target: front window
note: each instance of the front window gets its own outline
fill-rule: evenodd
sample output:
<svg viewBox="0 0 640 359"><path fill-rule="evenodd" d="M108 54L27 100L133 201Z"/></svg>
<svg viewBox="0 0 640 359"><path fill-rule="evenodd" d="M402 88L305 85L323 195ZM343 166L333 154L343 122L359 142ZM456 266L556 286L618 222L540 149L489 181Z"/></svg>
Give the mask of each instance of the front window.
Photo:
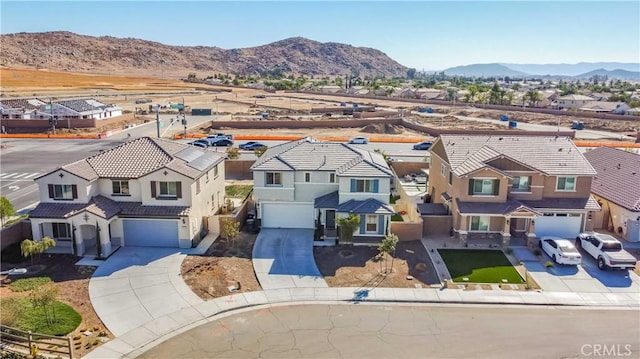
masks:
<svg viewBox="0 0 640 359"><path fill-rule="evenodd" d="M113 180L112 183L112 191L113 195L129 195L129 181Z"/></svg>
<svg viewBox="0 0 640 359"><path fill-rule="evenodd" d="M470 230L475 231L488 231L489 227L490 219L490 217L486 216L472 216L471 219L471 226Z"/></svg>
<svg viewBox="0 0 640 359"><path fill-rule="evenodd" d="M269 186L282 186L282 184L281 173L273 172L267 172L266 175L266 185Z"/></svg>
<svg viewBox="0 0 640 359"><path fill-rule="evenodd" d="M205 174L205 182L208 183L209 181L209 174L208 170Z"/></svg>
<svg viewBox="0 0 640 359"><path fill-rule="evenodd" d="M330 183L334 183L336 182L335 178L335 174L334 173L330 173L329 176L329 181Z"/></svg>
<svg viewBox="0 0 640 359"><path fill-rule="evenodd" d="M310 182L310 173L306 173L304 174L305 178L304 179L306 183Z"/></svg>
<svg viewBox="0 0 640 359"><path fill-rule="evenodd" d="M441 164L441 175L444 177L446 173L446 166L443 164Z"/></svg>
<svg viewBox="0 0 640 359"><path fill-rule="evenodd" d="M497 195L499 187L499 180L489 179L470 179L469 194L472 195Z"/></svg>
<svg viewBox="0 0 640 359"><path fill-rule="evenodd" d="M176 182L161 182L159 183L160 191L160 196L169 197L177 197L177 189Z"/></svg>
<svg viewBox="0 0 640 359"><path fill-rule="evenodd" d="M557 184L556 189L559 191L575 191L575 186L576 178L574 177L558 177L557 180Z"/></svg>
<svg viewBox="0 0 640 359"><path fill-rule="evenodd" d="M521 176L517 177L514 177L512 187L512 191L515 192L530 192L531 187L530 186L531 177L527 176Z"/></svg>
<svg viewBox="0 0 640 359"><path fill-rule="evenodd" d="M377 215L367 215L366 218L366 231L369 232L377 232Z"/></svg>
<svg viewBox="0 0 640 359"><path fill-rule="evenodd" d="M68 200L73 199L73 185L53 185L54 193L53 199L63 199Z"/></svg>
<svg viewBox="0 0 640 359"><path fill-rule="evenodd" d="M219 173L218 165L217 164L214 168L214 178L217 178Z"/></svg>
<svg viewBox="0 0 640 359"><path fill-rule="evenodd" d="M374 193L375 191L375 181L373 180L352 180L354 184L353 189L352 187L352 192L357 192L361 193L365 192L370 193Z"/></svg>
<svg viewBox="0 0 640 359"><path fill-rule="evenodd" d="M52 223L52 230L54 239L61 240L67 240L72 238L71 234L70 225L66 223Z"/></svg>

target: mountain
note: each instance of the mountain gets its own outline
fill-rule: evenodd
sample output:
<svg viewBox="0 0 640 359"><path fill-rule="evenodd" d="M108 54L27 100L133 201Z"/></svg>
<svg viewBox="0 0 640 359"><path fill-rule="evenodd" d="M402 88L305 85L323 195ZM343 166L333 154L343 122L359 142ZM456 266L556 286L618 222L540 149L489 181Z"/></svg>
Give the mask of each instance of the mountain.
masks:
<svg viewBox="0 0 640 359"><path fill-rule="evenodd" d="M562 76L576 76L599 69L612 70L640 71L640 63L603 62L588 63L586 62L582 62L575 64L521 64L501 63L510 69L523 72L527 74L545 76L543 75Z"/></svg>
<svg viewBox="0 0 640 359"><path fill-rule="evenodd" d="M603 69L597 69L592 71L575 76L576 78L581 79L587 79L594 76L607 76L608 78L612 78L624 80L633 80L640 81L640 72L636 71L630 71L618 69L610 71Z"/></svg>
<svg viewBox="0 0 640 359"><path fill-rule="evenodd" d="M398 63L379 50L336 43L323 43L300 37L295 37L256 47L235 49L224 49L217 47L193 46L174 46L133 38L117 38L109 36L95 37L66 32L45 32L41 33L21 33L0 35L0 66L45 69L57 71L138 75L156 75L185 77L190 72L195 72L198 76L226 73L248 75L278 70L286 74L323 75L337 75L356 74L362 76L405 76L408 68Z"/></svg>
<svg viewBox="0 0 640 359"><path fill-rule="evenodd" d="M444 70L444 74L451 76L461 76L484 77L503 77L507 76L512 77L522 77L528 75L525 73L511 69L501 64L495 63L489 64L475 64L463 66L452 67Z"/></svg>

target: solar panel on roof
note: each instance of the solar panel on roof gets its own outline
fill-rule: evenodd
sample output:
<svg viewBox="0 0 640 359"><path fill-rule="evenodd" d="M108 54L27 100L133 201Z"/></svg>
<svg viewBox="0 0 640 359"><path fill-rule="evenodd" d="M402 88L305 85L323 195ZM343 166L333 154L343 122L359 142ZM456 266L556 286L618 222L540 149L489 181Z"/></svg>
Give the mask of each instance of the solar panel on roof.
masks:
<svg viewBox="0 0 640 359"><path fill-rule="evenodd" d="M174 155L176 157L187 162L190 162L202 155L202 151L199 150L193 147L189 146L178 152Z"/></svg>
<svg viewBox="0 0 640 359"><path fill-rule="evenodd" d="M214 164L217 161L218 157L215 153L206 152L192 161L187 162L187 165L200 171L202 171Z"/></svg>

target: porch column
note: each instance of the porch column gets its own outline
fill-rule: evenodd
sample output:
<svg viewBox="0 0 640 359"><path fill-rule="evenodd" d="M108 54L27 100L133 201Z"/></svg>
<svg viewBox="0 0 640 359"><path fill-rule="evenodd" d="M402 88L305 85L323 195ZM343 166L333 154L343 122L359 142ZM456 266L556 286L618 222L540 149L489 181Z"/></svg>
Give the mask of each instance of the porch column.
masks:
<svg viewBox="0 0 640 359"><path fill-rule="evenodd" d="M503 224L503 228L501 232L502 242L502 247L505 248L509 246L510 244L510 240L511 236L510 229L511 224L510 221L514 219L508 217L504 217Z"/></svg>
<svg viewBox="0 0 640 359"><path fill-rule="evenodd" d="M527 239L527 246L531 248L533 248L537 245L535 231L535 218L531 218L530 220L529 218L529 224L528 229L526 233Z"/></svg>

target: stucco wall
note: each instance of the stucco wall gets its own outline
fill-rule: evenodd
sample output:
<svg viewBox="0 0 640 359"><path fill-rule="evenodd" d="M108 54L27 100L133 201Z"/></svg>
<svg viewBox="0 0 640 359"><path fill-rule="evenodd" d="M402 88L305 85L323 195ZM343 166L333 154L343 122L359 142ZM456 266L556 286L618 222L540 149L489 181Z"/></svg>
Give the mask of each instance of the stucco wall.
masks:
<svg viewBox="0 0 640 359"><path fill-rule="evenodd" d="M31 221L27 219L13 224L4 228L0 232L0 249L4 249L12 244L17 243L25 239L32 239Z"/></svg>
<svg viewBox="0 0 640 359"><path fill-rule="evenodd" d="M401 222L391 221L390 231L398 236L400 241L406 241L419 240L422 238L423 228L423 223L421 219L416 220L418 221L412 222Z"/></svg>
<svg viewBox="0 0 640 359"><path fill-rule="evenodd" d="M422 232L423 236L429 237L430 236L449 236L452 225L452 216L422 216L423 223Z"/></svg>

